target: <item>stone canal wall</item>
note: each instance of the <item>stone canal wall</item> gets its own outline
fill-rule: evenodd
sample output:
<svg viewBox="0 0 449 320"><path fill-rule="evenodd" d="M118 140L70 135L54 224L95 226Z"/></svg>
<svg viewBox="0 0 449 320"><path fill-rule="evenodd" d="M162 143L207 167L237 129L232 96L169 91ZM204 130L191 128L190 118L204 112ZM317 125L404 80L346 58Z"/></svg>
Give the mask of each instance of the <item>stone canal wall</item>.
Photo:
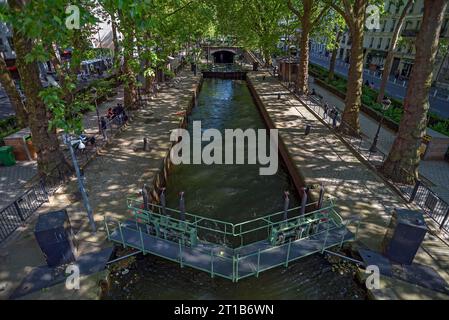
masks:
<svg viewBox="0 0 449 320"><path fill-rule="evenodd" d="M196 103L197 97L201 89L203 79L201 75L194 77L191 80L185 79L176 87L167 89L164 93L167 95L173 95L171 104L175 103L178 107L178 111L168 116L173 117L174 126L171 125L166 137L168 141L169 146L165 153L161 162L161 165L157 173L153 176L148 185L149 189L148 191L151 197L151 201L155 203L159 202L159 197L161 189L165 187L171 169L173 165L170 159L170 153L172 148L175 144L175 142L169 141L171 130L178 128L187 128L188 116L191 114L192 110ZM162 102L157 98L150 103ZM182 95L177 92L180 90L184 91ZM162 97L163 101L168 97Z"/></svg>
<svg viewBox="0 0 449 320"><path fill-rule="evenodd" d="M293 160L284 141L281 136L279 136L278 147L279 154L283 164L285 165L299 198L302 198L301 188L305 186L305 179L301 173L295 165ZM250 77L247 77L247 81L248 87L265 124L268 129L277 129L276 125L275 125L266 109L262 100L255 88L252 82ZM316 196L310 191L308 195L311 202L316 201Z"/></svg>

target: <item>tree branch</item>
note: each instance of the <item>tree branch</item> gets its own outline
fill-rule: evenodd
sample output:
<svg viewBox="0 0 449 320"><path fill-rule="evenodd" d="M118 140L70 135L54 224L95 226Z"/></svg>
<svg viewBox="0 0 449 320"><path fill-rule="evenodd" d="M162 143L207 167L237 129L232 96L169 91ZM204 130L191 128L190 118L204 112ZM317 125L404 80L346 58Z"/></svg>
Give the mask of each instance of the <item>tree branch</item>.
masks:
<svg viewBox="0 0 449 320"><path fill-rule="evenodd" d="M178 12L184 9L194 2L196 1L194 0L192 0L190 1L181 7L167 14L165 17L166 18L177 13Z"/></svg>
<svg viewBox="0 0 449 320"><path fill-rule="evenodd" d="M288 8L299 18L297 19L301 19L302 15L301 12L294 7L291 0L288 0L287 3Z"/></svg>
<svg viewBox="0 0 449 320"><path fill-rule="evenodd" d="M330 5L326 5L321 11L317 17L311 22L311 27L314 27L322 17L329 9L330 7Z"/></svg>

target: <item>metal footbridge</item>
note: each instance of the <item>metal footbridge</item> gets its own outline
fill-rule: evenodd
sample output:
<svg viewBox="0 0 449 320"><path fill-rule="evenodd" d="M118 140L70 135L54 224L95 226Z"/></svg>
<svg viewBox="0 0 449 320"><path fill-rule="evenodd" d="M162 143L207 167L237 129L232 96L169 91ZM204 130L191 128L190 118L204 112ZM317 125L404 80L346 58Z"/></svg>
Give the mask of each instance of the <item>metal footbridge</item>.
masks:
<svg viewBox="0 0 449 320"><path fill-rule="evenodd" d="M132 218L124 221L118 221L107 218L104 221L108 239L125 247L131 247L144 253L149 253L179 263L181 267L187 266L207 272L213 277L219 276L236 282L246 277L257 276L262 272L282 265L286 267L291 262L315 253L321 253L334 246L342 246L345 242L355 240L358 228L358 221L353 220L344 222L334 208L334 204L330 201L320 209L311 211L317 203L308 204L305 208L297 207L245 222L234 224L191 214L153 204L146 204L136 199L127 199L127 205L132 214ZM355 233L348 230L348 225L354 223Z"/></svg>

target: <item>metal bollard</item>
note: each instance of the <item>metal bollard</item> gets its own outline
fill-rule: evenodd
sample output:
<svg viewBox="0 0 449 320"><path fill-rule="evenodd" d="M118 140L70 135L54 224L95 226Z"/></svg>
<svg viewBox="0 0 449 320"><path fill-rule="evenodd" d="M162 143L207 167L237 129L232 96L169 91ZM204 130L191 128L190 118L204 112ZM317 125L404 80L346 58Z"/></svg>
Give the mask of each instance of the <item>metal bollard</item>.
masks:
<svg viewBox="0 0 449 320"><path fill-rule="evenodd" d="M311 126L310 125L306 125L305 132L304 134L307 135L309 134L311 130Z"/></svg>

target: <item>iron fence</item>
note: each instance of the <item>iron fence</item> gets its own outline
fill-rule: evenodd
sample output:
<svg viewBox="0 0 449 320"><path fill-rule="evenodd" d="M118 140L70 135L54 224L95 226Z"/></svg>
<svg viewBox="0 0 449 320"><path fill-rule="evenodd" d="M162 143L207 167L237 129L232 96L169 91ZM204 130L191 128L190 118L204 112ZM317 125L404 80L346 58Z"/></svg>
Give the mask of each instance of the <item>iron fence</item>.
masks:
<svg viewBox="0 0 449 320"><path fill-rule="evenodd" d="M0 243L19 227L44 203L48 201L48 196L52 189L47 187L42 181L40 181L22 194L13 202L0 211Z"/></svg>

